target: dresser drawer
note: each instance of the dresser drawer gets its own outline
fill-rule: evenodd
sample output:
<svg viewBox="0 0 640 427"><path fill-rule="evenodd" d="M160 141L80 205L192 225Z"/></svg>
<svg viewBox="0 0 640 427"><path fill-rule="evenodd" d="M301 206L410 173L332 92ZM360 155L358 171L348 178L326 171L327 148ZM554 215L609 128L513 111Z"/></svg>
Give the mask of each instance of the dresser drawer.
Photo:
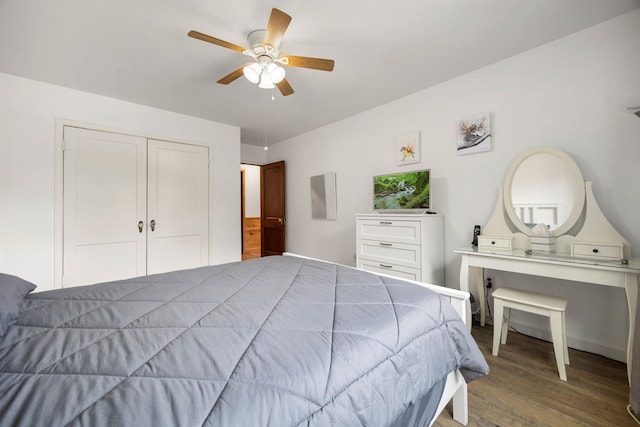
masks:
<svg viewBox="0 0 640 427"><path fill-rule="evenodd" d="M377 220L365 219L357 220L357 238L381 241L415 244L420 244L421 226L420 221L384 219Z"/></svg>
<svg viewBox="0 0 640 427"><path fill-rule="evenodd" d="M395 265L363 259L358 260L357 268L375 273L379 273L410 280L418 281L422 280L421 270L404 266Z"/></svg>
<svg viewBox="0 0 640 427"><path fill-rule="evenodd" d="M432 214L357 214L356 218L356 264L358 268L399 278L441 284L445 283L444 270L444 221L442 215Z"/></svg>
<svg viewBox="0 0 640 427"><path fill-rule="evenodd" d="M492 248L502 250L512 250L512 239L508 237L501 237L484 235L480 235L478 238L478 246L485 248Z"/></svg>
<svg viewBox="0 0 640 427"><path fill-rule="evenodd" d="M581 257L611 259L619 259L623 258L623 247L621 244L613 243L610 244L604 243L574 242L571 243L571 255L577 257Z"/></svg>
<svg viewBox="0 0 640 427"><path fill-rule="evenodd" d="M414 245L403 243L396 243L383 241L365 240L363 239L358 241L358 258L363 258L388 264L401 265L414 268L421 268L421 247L418 245Z"/></svg>

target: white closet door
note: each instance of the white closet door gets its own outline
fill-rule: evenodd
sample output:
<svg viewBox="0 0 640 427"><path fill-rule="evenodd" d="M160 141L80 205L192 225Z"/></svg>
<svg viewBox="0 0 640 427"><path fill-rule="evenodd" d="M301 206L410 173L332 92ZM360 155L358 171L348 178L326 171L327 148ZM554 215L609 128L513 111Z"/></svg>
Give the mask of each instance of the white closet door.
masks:
<svg viewBox="0 0 640 427"><path fill-rule="evenodd" d="M148 140L148 185L147 264L148 274L208 265L208 147L153 140Z"/></svg>
<svg viewBox="0 0 640 427"><path fill-rule="evenodd" d="M64 138L63 217L64 234L63 253L63 286L74 286L137 276L146 274L146 227L139 231L138 224L142 220L146 226L146 138L71 127L64 127Z"/></svg>

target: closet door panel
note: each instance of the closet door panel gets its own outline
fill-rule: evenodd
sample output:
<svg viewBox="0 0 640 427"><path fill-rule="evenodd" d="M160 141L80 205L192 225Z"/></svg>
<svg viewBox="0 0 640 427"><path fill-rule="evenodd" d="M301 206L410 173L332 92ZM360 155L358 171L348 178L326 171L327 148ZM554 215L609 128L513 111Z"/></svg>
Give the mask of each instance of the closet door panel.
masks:
<svg viewBox="0 0 640 427"><path fill-rule="evenodd" d="M148 244L148 274L202 266L208 265L208 180L208 147L154 140L148 140L148 222L147 226Z"/></svg>
<svg viewBox="0 0 640 427"><path fill-rule="evenodd" d="M71 127L64 127L63 222L64 232L63 259L63 286L75 286L136 276L146 274L146 234L144 227L140 233L138 226L139 221L146 221L146 138Z"/></svg>

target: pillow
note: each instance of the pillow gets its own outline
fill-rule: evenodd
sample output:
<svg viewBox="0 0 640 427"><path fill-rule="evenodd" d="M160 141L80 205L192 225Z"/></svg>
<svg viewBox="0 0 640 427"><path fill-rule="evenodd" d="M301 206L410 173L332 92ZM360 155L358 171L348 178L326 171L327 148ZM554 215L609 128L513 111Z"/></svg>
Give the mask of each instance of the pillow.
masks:
<svg viewBox="0 0 640 427"><path fill-rule="evenodd" d="M9 326L14 323L17 319L21 303L24 297L37 287L33 284L18 277L6 274L0 273L0 336L4 335Z"/></svg>

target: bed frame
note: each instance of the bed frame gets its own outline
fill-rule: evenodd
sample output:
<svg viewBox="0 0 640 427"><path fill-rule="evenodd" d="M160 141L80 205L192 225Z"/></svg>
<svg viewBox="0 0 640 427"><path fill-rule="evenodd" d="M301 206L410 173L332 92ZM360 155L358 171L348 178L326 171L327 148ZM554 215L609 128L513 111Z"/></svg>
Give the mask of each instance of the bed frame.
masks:
<svg viewBox="0 0 640 427"><path fill-rule="evenodd" d="M467 384L459 370L455 370L448 374L443 394L439 403L435 414L429 425L431 426L451 400L453 403L453 418L459 423L466 426L468 422L468 399ZM468 292L425 283L421 282L401 279L429 289L445 297L451 304L462 320L468 327L472 321L466 313L470 313L470 295ZM286 252L282 254L286 256L291 256L324 262L329 261L304 256L292 253ZM375 272L378 276L395 277ZM356 268L349 266L344 266L350 268Z"/></svg>

